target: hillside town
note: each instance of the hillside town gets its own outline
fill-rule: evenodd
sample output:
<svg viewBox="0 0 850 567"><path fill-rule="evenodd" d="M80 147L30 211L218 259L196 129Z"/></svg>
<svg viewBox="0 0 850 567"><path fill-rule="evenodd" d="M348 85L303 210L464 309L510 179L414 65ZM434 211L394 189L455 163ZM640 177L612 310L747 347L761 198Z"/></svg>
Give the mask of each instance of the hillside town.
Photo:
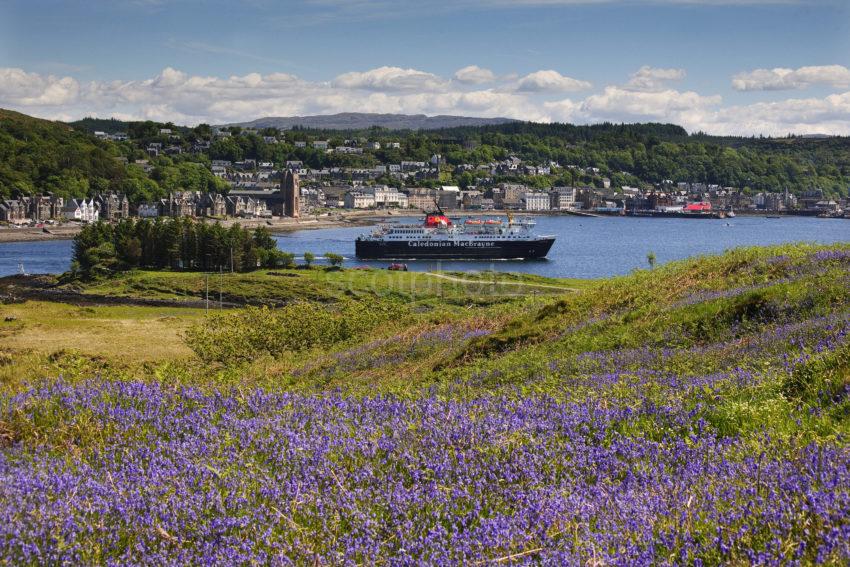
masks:
<svg viewBox="0 0 850 567"><path fill-rule="evenodd" d="M201 162L222 185L222 191L176 190L159 199L134 203L125 193L110 191L86 198L66 198L49 193L34 196L21 194L0 201L0 222L15 224L67 221L75 222L114 221L122 218L191 217L219 219L321 216L347 210L398 210L418 213L436 208L462 212L510 211L621 215L664 214L717 211L758 214L788 214L850 218L850 198L828 198L817 188L796 195L784 190L754 192L748 189L684 180L665 180L661 183L615 184L599 168L554 162L534 163L514 155L482 163L450 163L438 153L423 161L404 160L381 162L368 167L348 166L311 167L296 155L310 150L312 156L368 156L362 163L378 161L378 156L401 155L402 141L360 137L345 139L292 139L292 133L246 128L215 128L207 141L167 127L142 140L131 140L127 133L94 132L95 138L134 148L130 157L115 157L123 166L133 165L148 175L162 158ZM241 136L261 140L265 147L284 146L293 148L273 154L293 159L209 159L214 144ZM565 173L584 182L570 185L546 185L563 178Z"/></svg>

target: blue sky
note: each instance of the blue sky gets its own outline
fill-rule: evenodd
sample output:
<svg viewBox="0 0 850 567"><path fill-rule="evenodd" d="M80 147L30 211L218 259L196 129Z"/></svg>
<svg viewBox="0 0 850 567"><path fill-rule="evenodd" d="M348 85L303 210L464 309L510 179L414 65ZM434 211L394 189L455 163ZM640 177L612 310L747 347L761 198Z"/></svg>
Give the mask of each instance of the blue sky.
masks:
<svg viewBox="0 0 850 567"><path fill-rule="evenodd" d="M671 121L693 130L735 134L850 133L850 2L839 0L467 0L425 2L377 0L278 2L267 0L192 2L185 0L87 1L0 0L0 106L50 118L71 119L87 115L147 118L187 123L245 120L262 116L360 111L500 116L549 121Z"/></svg>

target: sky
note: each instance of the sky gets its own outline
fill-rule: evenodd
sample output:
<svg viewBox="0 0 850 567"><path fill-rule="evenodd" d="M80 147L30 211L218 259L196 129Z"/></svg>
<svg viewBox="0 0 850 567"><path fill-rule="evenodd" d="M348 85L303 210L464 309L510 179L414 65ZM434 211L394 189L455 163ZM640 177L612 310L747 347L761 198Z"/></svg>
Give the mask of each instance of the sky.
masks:
<svg viewBox="0 0 850 567"><path fill-rule="evenodd" d="M692 131L737 135L850 134L850 0L307 0L299 2L264 0L193 1L185 0L0 0L0 106L49 119L72 120L88 116L167 121L188 125L245 121L262 117L363 112L504 117L545 122L671 122Z"/></svg>

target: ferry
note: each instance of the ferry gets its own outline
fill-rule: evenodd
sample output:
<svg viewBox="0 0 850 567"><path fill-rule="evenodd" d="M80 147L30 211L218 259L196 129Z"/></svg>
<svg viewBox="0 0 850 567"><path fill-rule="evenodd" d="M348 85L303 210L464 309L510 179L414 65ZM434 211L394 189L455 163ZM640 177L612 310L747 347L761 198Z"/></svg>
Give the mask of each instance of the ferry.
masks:
<svg viewBox="0 0 850 567"><path fill-rule="evenodd" d="M422 224L403 224L379 225L372 233L359 236L355 242L355 255L361 259L379 259L394 260L409 259L512 260L545 258L554 242L556 237L536 235L532 230L536 224L531 218L515 219L509 213L506 220L499 218L469 218L454 222L440 210L439 212L427 214Z"/></svg>

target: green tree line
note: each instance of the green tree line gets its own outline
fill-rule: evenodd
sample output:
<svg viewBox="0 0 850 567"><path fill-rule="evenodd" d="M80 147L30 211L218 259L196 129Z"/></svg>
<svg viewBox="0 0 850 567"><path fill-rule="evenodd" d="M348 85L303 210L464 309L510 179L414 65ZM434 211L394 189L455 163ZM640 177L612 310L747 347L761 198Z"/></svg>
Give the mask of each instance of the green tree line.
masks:
<svg viewBox="0 0 850 567"><path fill-rule="evenodd" d="M276 241L264 226L251 231L236 224L226 228L219 223L205 223L188 218L124 219L114 225L98 222L85 226L75 238L73 244L72 274L81 277L96 277L135 268L211 271L223 270L245 272L261 268L289 267L293 265L293 255L279 250Z"/></svg>

